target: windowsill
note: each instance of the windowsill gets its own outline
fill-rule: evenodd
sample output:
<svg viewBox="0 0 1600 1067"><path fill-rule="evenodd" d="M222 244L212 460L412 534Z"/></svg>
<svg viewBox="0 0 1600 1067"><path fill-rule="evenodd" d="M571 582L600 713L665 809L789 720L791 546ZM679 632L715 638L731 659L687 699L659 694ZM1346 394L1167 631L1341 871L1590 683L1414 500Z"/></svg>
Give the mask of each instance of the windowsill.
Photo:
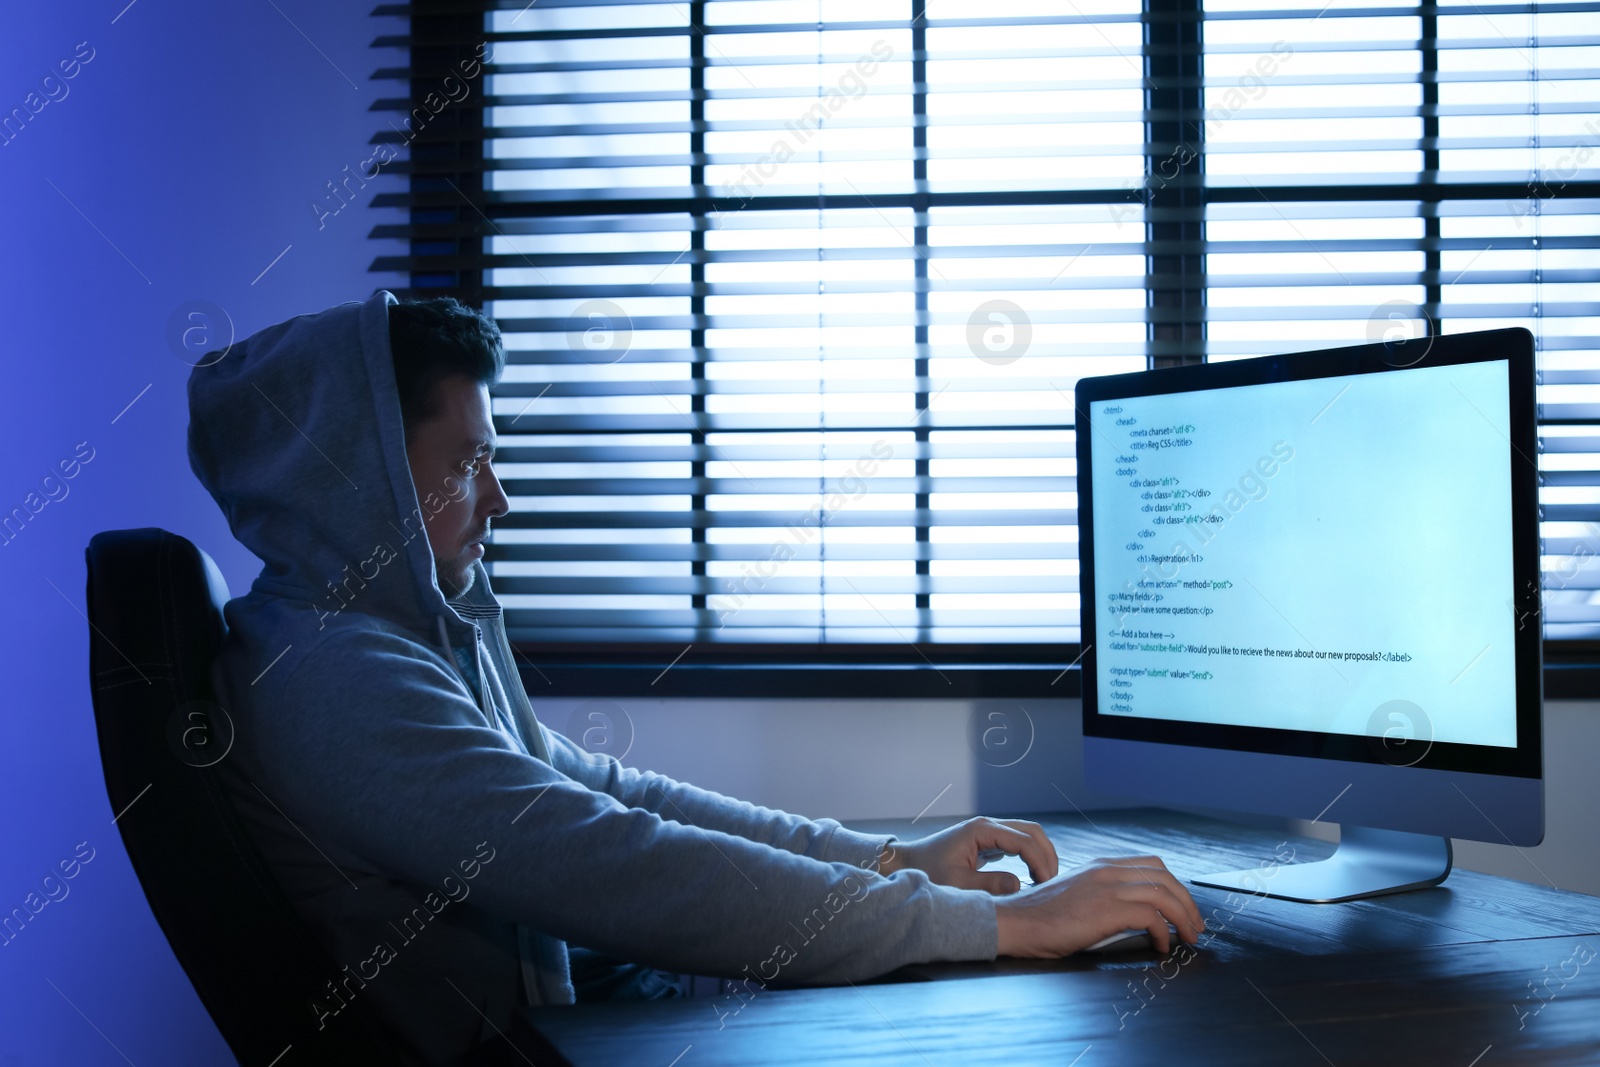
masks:
<svg viewBox="0 0 1600 1067"><path fill-rule="evenodd" d="M521 671L525 688L532 697L786 698L895 699L1075 699L1081 696L1079 669L1031 664L1001 664L875 665L856 663L747 663L685 664L589 661L555 666L547 659L534 660L536 667L523 658ZM1545 665L1543 694L1547 700L1600 699L1600 663Z"/></svg>
<svg viewBox="0 0 1600 1067"><path fill-rule="evenodd" d="M1076 698L1080 695L1078 670L1032 665L958 665L920 666L843 664L748 664L682 665L619 663L588 663L560 666L542 663L536 668L522 663L522 678L527 692L534 697L677 697L943 699L1014 698Z"/></svg>

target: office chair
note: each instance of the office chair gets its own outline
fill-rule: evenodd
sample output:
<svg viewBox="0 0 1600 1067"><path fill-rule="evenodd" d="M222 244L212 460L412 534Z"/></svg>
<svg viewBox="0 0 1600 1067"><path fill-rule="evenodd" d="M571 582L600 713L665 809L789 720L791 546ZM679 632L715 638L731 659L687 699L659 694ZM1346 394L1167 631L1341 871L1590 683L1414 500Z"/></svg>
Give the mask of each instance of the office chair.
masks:
<svg viewBox="0 0 1600 1067"><path fill-rule="evenodd" d="M244 830L217 770L233 741L230 720L216 704L211 669L226 630L222 612L229 591L211 557L184 538L158 528L100 532L87 547L90 679L106 788L128 854L156 919L202 1002L241 1065L291 1067L300 1064L419 1064L421 1059L357 997L320 1027L312 1002L329 1003L327 985L341 970L300 919Z"/></svg>

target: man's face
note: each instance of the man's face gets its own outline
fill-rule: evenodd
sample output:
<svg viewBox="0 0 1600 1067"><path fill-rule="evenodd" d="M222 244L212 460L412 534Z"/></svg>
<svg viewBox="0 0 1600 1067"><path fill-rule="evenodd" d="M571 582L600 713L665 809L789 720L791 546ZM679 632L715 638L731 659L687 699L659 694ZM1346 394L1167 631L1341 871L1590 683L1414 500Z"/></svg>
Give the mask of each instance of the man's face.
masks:
<svg viewBox="0 0 1600 1067"><path fill-rule="evenodd" d="M407 442L408 461L434 559L437 584L447 598L459 597L470 588L475 576L473 565L481 557L492 519L508 513L509 503L491 465L495 444L487 387L465 376L448 376L433 387L437 410L432 418L413 427ZM430 514L442 502L442 508Z"/></svg>

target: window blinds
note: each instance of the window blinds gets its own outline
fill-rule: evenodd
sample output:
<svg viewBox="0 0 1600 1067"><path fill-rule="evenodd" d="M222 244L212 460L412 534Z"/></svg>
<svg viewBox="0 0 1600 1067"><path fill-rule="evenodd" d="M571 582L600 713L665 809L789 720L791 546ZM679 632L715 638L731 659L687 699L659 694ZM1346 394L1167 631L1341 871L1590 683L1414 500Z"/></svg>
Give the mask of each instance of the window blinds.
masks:
<svg viewBox="0 0 1600 1067"><path fill-rule="evenodd" d="M1547 640L1587 639L1599 635L1600 477L1596 418L1600 413L1600 186L1600 4L1450 4L1384 7L1316 2L1206 0L1206 243L1207 357L1214 360L1389 337L1525 326L1538 340L1540 383L1544 621Z"/></svg>
<svg viewBox="0 0 1600 1067"><path fill-rule="evenodd" d="M512 515L498 523L489 561L516 639L534 645L852 647L899 644L1012 650L1018 659L1058 660L1078 635L1072 389L1080 376L1437 332L1526 324L1540 340L1548 637L1587 637L1597 628L1600 366L1597 290L1600 3L1394 6L1267 0L713 0L701 3L543 1L488 10L428 45L491 46L475 123L433 124L412 148L412 255L373 264L481 300L503 326L510 364L494 403Z"/></svg>

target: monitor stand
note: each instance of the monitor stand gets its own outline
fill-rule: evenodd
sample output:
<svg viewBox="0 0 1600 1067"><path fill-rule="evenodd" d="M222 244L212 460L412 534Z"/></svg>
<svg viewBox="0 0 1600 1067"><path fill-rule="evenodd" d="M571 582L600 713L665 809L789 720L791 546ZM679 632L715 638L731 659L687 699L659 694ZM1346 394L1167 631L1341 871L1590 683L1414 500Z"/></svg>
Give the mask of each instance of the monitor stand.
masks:
<svg viewBox="0 0 1600 1067"><path fill-rule="evenodd" d="M1453 864L1451 841L1446 838L1354 826L1341 826L1341 837L1335 853L1322 861L1285 865L1265 862L1257 868L1192 878L1193 884L1309 903L1331 903L1436 886L1448 876Z"/></svg>

